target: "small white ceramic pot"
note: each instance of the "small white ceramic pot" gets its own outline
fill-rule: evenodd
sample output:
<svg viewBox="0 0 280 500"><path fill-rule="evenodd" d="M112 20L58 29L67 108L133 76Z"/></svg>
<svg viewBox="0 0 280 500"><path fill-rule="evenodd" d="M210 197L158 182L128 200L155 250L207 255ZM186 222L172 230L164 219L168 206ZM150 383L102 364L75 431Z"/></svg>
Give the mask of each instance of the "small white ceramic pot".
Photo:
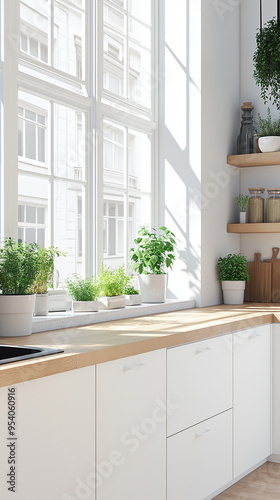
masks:
<svg viewBox="0 0 280 500"><path fill-rule="evenodd" d="M263 152L273 152L280 151L280 136L269 136L265 137L260 137L258 141L260 151Z"/></svg>
<svg viewBox="0 0 280 500"><path fill-rule="evenodd" d="M73 313L74 312L97 312L98 310L98 304L97 300L95 301L73 301L72 306Z"/></svg>
<svg viewBox="0 0 280 500"><path fill-rule="evenodd" d="M125 295L119 295L121 296L103 297L98 298L98 303L99 309L111 309L124 308L126 304L125 297Z"/></svg>
<svg viewBox="0 0 280 500"><path fill-rule="evenodd" d="M152 303L158 303L165 302L166 298L167 274L143 274L137 275L140 291L142 296L143 302Z"/></svg>
<svg viewBox="0 0 280 500"><path fill-rule="evenodd" d="M32 321L35 304L35 294L29 295L4 295L0 294L0 336L4 337L25 336L32 334Z"/></svg>
<svg viewBox="0 0 280 500"><path fill-rule="evenodd" d="M140 294L135 294L131 295L125 295L126 305L127 306L141 305L142 303L142 295Z"/></svg>
<svg viewBox="0 0 280 500"><path fill-rule="evenodd" d="M247 216L246 212L242 211L244 212L239 212L239 222L242 223L246 223L246 214Z"/></svg>
<svg viewBox="0 0 280 500"><path fill-rule="evenodd" d="M35 303L34 316L44 316L48 315L49 300L49 296L48 293L45 293L41 294L36 294L35 297Z"/></svg>
<svg viewBox="0 0 280 500"><path fill-rule="evenodd" d="M244 294L246 281L221 281L222 285L223 295L224 304L243 304L244 300Z"/></svg>

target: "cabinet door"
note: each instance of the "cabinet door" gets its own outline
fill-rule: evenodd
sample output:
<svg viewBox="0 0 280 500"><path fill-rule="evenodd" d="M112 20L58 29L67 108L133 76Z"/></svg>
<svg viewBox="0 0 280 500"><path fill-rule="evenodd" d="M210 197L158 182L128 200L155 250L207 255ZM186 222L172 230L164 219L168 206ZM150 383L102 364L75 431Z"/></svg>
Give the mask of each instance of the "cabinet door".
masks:
<svg viewBox="0 0 280 500"><path fill-rule="evenodd" d="M96 467L97 489L96 494L97 500L164 500L166 496L166 411L172 412L172 408L166 409L166 349L152 352L97 365L96 403L97 407L96 420Z"/></svg>
<svg viewBox="0 0 280 500"><path fill-rule="evenodd" d="M279 361L280 357L280 324L275 322L272 326L272 397L273 403L272 408L273 412L272 419L272 454L280 456L280 365Z"/></svg>
<svg viewBox="0 0 280 500"><path fill-rule="evenodd" d="M168 415L167 434L169 436L200 422L232 407L232 334L223 336L168 349L167 354L167 395L170 400L178 405L178 410Z"/></svg>
<svg viewBox="0 0 280 500"><path fill-rule="evenodd" d="M18 384L13 387L16 400L15 408L16 440L8 439L8 410L11 418L13 412L8 407L8 387L0 388L0 435L1 443L0 454L1 458L0 467L0 500L7 500L13 498L20 500L71 500L79 498L94 500L93 469L94 455L94 367L89 367ZM15 494L8 490L7 475L13 465L11 461L15 455L16 462L15 469L16 485ZM9 445L15 441L15 449Z"/></svg>
<svg viewBox="0 0 280 500"><path fill-rule="evenodd" d="M271 332L270 325L266 325L234 333L234 398L233 402L234 412L234 478L270 455L270 440L271 414L270 410L271 372L270 348Z"/></svg>
<svg viewBox="0 0 280 500"><path fill-rule="evenodd" d="M232 410L229 410L217 416L168 438L167 441L167 500L201 500L214 492L232 480Z"/></svg>

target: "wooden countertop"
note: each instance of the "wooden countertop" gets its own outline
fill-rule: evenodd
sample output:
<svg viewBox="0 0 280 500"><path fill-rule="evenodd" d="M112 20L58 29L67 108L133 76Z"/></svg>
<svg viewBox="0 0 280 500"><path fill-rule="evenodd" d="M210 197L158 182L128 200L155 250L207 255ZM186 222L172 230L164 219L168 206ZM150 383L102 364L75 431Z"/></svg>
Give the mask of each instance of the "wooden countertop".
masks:
<svg viewBox="0 0 280 500"><path fill-rule="evenodd" d="M64 353L7 364L0 366L0 387L6 386L67 371L163 348L170 347L224 334L251 327L280 321L280 304L268 304L246 303L240 306L229 306L223 305L201 308L190 309L104 323L32 334L25 337L0 337L0 343L64 349Z"/></svg>

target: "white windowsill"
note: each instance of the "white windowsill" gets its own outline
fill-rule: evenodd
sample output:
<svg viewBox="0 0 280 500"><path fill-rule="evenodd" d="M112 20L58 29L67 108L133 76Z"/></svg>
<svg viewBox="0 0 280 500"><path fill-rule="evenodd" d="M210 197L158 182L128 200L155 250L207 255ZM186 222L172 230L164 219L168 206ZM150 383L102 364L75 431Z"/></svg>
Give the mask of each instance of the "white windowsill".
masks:
<svg viewBox="0 0 280 500"><path fill-rule="evenodd" d="M145 304L145 303L139 306L128 306L122 309L108 310L102 310L95 313L73 313L72 311L60 312L50 312L48 316L36 317L33 318L32 333L37 333L45 331L82 326L92 324L110 321L143 316L180 310L187 309L195 307L195 300L175 300L167 299L165 303Z"/></svg>

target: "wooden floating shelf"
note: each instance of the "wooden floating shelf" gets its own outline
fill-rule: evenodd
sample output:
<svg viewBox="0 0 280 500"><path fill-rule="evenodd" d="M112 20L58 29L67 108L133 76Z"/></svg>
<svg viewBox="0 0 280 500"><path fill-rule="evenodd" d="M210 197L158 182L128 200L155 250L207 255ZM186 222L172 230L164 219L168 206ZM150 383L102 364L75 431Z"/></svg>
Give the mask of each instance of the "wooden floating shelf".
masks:
<svg viewBox="0 0 280 500"><path fill-rule="evenodd" d="M258 153L250 154L232 155L228 155L227 160L228 164L242 168L245 167L252 167L265 166L280 165L280 152L271 152L269 153Z"/></svg>
<svg viewBox="0 0 280 500"><path fill-rule="evenodd" d="M280 223L247 223L245 224L228 224L227 227L227 232L230 233L248 234L257 233L280 233Z"/></svg>

